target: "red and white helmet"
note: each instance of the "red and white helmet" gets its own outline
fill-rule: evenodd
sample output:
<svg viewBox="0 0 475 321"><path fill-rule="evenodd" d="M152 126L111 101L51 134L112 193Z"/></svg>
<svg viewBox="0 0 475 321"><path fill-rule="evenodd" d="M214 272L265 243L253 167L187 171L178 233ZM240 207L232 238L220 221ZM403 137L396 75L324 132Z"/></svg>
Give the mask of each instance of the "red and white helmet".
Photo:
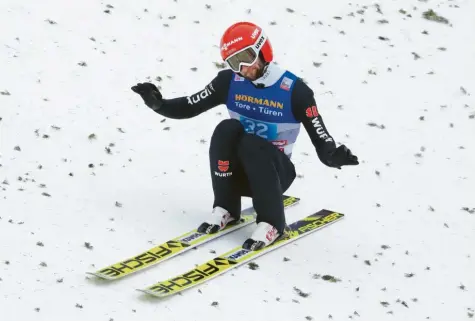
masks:
<svg viewBox="0 0 475 321"><path fill-rule="evenodd" d="M273 50L271 44L262 29L258 26L249 22L238 22L226 29L221 39L220 46L221 57L229 66L234 72L239 73L242 66L249 66L255 63L259 55L263 60L267 64L273 61Z"/></svg>

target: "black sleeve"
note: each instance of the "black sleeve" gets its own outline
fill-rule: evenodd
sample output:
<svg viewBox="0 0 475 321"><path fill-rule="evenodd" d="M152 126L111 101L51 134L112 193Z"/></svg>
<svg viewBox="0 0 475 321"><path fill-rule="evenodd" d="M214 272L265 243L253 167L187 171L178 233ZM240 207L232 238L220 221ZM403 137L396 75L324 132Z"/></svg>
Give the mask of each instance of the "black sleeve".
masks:
<svg viewBox="0 0 475 321"><path fill-rule="evenodd" d="M327 160L329 155L336 147L335 141L328 131L323 121L323 119L317 108L317 106L312 89L307 86L300 78L295 85L292 94L292 107L293 113L296 119L301 122L309 136L311 141L315 148L318 156L322 163L329 166Z"/></svg>
<svg viewBox="0 0 475 321"><path fill-rule="evenodd" d="M185 119L194 117L217 106L226 102L232 74L232 70L221 70L214 79L201 90L189 96L185 96L169 99L163 99L159 107L154 110L156 112L166 117L176 119Z"/></svg>

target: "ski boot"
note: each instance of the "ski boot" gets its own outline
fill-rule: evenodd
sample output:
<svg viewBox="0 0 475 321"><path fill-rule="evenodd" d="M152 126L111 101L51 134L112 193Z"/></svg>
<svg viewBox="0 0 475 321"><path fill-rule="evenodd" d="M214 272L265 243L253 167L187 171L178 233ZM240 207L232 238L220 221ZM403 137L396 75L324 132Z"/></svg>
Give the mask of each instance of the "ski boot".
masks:
<svg viewBox="0 0 475 321"><path fill-rule="evenodd" d="M224 228L228 225L236 223L240 221L234 217L226 210L218 206L213 209L211 219L201 224L197 229L198 232L206 234L212 234L216 233Z"/></svg>
<svg viewBox="0 0 475 321"><path fill-rule="evenodd" d="M250 238L245 241L242 246L243 248L251 251L255 251L260 250L270 245L276 241L287 235L287 226L284 230L284 234L279 234L276 228L269 224L265 222L258 222L257 227L253 233Z"/></svg>

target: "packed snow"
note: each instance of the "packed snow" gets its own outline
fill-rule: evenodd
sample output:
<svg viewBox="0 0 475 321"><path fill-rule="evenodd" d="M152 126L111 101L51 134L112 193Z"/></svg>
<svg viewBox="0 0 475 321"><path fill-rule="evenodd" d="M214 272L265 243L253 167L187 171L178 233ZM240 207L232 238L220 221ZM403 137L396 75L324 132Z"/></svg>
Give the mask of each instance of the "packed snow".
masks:
<svg viewBox="0 0 475 321"><path fill-rule="evenodd" d="M397 1L198 1L184 0L144 1L71 1L1 0L0 5L0 239L0 312L2 321L39 320L350 320L466 320L475 317L475 82L474 1L401 0ZM135 290L186 271L243 242L255 227L251 225L165 262L115 282L105 282L86 274L141 252L198 226L211 213L212 193L208 161L209 141L215 126L229 115L223 105L189 120L169 120L147 108L130 87L147 80L159 86L166 98L190 95L202 89L223 67L218 48L222 32L232 23L242 20L251 21L263 26L273 46L276 63L298 74L311 86L327 128L339 144L345 144L360 158L360 165L333 169L322 164L303 129L292 157L299 175L286 194L301 197L301 203L286 212L290 222L324 208L346 214L343 220L254 260L255 269L245 264L210 281L161 301ZM242 208L252 204L245 197Z"/></svg>

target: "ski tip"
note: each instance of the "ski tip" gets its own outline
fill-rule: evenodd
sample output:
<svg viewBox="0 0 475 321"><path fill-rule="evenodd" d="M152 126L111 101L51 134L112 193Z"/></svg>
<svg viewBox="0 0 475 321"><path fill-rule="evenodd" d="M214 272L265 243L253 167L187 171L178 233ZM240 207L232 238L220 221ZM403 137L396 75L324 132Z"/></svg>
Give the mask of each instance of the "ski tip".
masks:
<svg viewBox="0 0 475 321"><path fill-rule="evenodd" d="M283 196L282 194L283 198L291 198L297 200L295 201L300 201L300 198L296 196L289 195L283 194Z"/></svg>
<svg viewBox="0 0 475 321"><path fill-rule="evenodd" d="M341 213L342 212L327 209L323 209L323 211L324 211L331 214L332 213L336 213L341 216L345 216L345 214Z"/></svg>
<svg viewBox="0 0 475 321"><path fill-rule="evenodd" d="M143 293L149 296L151 296L157 298L164 298L165 296L160 295L156 293L152 292L147 289L142 289L139 288L135 290L142 293Z"/></svg>
<svg viewBox="0 0 475 321"><path fill-rule="evenodd" d="M101 279L108 280L113 280L116 279L109 276L102 274L98 272L86 272L86 274L91 275L92 275Z"/></svg>

